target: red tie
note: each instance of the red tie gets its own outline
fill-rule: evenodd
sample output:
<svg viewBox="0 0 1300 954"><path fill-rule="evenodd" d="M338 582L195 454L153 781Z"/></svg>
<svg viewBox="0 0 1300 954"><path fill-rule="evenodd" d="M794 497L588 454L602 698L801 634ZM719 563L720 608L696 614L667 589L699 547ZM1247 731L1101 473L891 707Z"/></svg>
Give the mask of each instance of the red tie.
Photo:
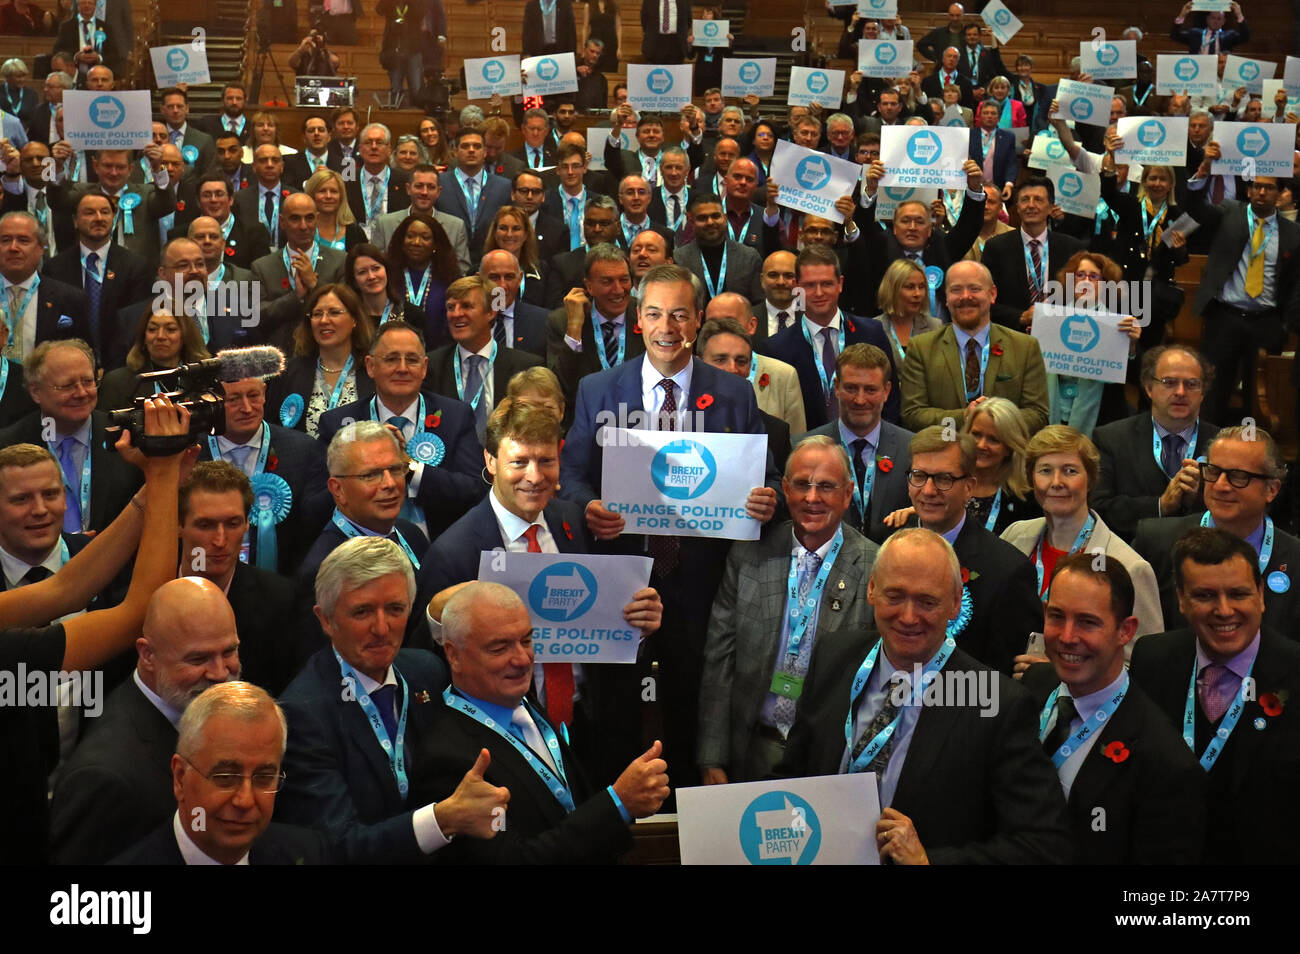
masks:
<svg viewBox="0 0 1300 954"><path fill-rule="evenodd" d="M572 665L568 663L544 663L543 667L547 714L553 725L573 724L573 698L575 689ZM533 524L527 528L524 535L527 540L527 553L541 553L542 549L538 541L539 525Z"/></svg>

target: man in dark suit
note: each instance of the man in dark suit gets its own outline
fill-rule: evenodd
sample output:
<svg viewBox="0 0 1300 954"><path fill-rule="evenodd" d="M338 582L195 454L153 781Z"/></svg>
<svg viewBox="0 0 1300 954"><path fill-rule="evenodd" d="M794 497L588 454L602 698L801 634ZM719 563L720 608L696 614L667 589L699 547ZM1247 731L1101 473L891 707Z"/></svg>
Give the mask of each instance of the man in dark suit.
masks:
<svg viewBox="0 0 1300 954"><path fill-rule="evenodd" d="M533 668L532 621L520 597L502 584L474 582L450 598L443 612L443 644L453 679L429 733L418 745L415 756L419 776L412 795L424 800L446 795L456 784L457 766L486 748L492 759L485 776L508 787L510 795L509 824L491 841L458 840L437 859L451 863L549 864L610 862L630 845L629 823L656 812L669 794L667 771L658 740L603 791L596 789L549 721L528 697Z"/></svg>
<svg viewBox="0 0 1300 954"><path fill-rule="evenodd" d="M1293 620L1265 621L1262 580L1254 550L1243 540L1224 530L1197 527L1178 541L1173 556L1180 607L1191 628L1139 638L1132 654L1130 674L1176 728L1181 727L1186 741L1208 776L1207 807L1214 813L1199 861L1205 864L1287 864L1300 858L1300 827L1287 786L1278 784L1294 767L1300 733L1294 707L1286 705L1300 693L1300 645L1282 635Z"/></svg>
<svg viewBox="0 0 1300 954"><path fill-rule="evenodd" d="M239 642L233 613L221 590L207 579L183 578L166 583L153 594L137 645L138 659L133 677L111 693L101 716L91 721L85 737L57 774L51 808L51 843L54 862L61 864L103 864L146 835L175 811L169 763L177 742L177 728L186 706L208 686L240 677Z"/></svg>
<svg viewBox="0 0 1300 954"><path fill-rule="evenodd" d="M960 90L959 100L961 105L971 109L976 102L969 76L959 68L961 56L959 49L955 46L950 46L943 49L940 60L934 71L923 79L921 89L930 100L943 100L943 89L955 84Z"/></svg>
<svg viewBox="0 0 1300 954"><path fill-rule="evenodd" d="M544 109L536 107L525 111L520 128L523 138L523 145L509 154L523 162L526 168L535 170L553 166L555 162L555 143L549 135L550 129L550 118Z"/></svg>
<svg viewBox="0 0 1300 954"><path fill-rule="evenodd" d="M749 313L749 322L754 322L748 310L748 302L742 297L733 293L725 293L711 300L706 310L704 324L693 346L693 352L701 361L745 379L753 386L764 428L768 436L768 449L778 467L783 467L792 449L791 426L786 420L766 411L764 406L768 391L766 384L772 373L767 370L782 364L771 358L762 363L763 373L756 382L751 372L759 359L753 352L753 339L742 320ZM788 383L797 396L797 379L792 368L784 366L790 373ZM801 398L799 415L802 419Z"/></svg>
<svg viewBox="0 0 1300 954"><path fill-rule="evenodd" d="M92 66L104 64L115 74L120 74L130 50L131 37L120 33L119 29L110 26L108 22L95 17L96 0L77 0L77 14L63 21L58 28L52 51L56 53L61 51L73 53L79 76L79 86L84 86L86 76Z"/></svg>
<svg viewBox="0 0 1300 954"><path fill-rule="evenodd" d="M684 61L689 50L688 38L692 28L692 8L688 0L641 0L640 19L643 37L642 46L643 62L670 65L680 64Z"/></svg>
<svg viewBox="0 0 1300 954"><path fill-rule="evenodd" d="M216 162L201 174L220 174L227 181L232 197L240 192L257 184L258 180L252 163L244 163L243 158L243 145L239 137L233 133L219 132L215 138Z"/></svg>
<svg viewBox="0 0 1300 954"><path fill-rule="evenodd" d="M1003 62L998 49L983 46L981 42L981 24L969 23L964 28L964 45L960 52L958 69L971 85L973 94L977 101L983 99L989 82L996 76L1008 77L1010 73Z"/></svg>
<svg viewBox="0 0 1300 954"><path fill-rule="evenodd" d="M1074 553L1057 562L1048 593L1044 639L1050 663L1032 665L1022 681L1042 708L1039 734L1064 790L1078 864L1193 864L1199 861L1207 824L1206 775L1159 708L1125 671L1125 652L1136 634L1138 620L1133 614L1133 584L1122 564L1113 560L1096 565L1092 554Z"/></svg>
<svg viewBox="0 0 1300 954"><path fill-rule="evenodd" d="M275 795L282 783L280 768L287 739L286 717L265 689L246 681L214 686L203 692L182 717L170 771L177 808L171 820L118 857L113 864L187 865L196 864L302 865L331 863L332 850L326 836L319 831L272 822ZM249 797L241 794L245 778L252 783Z"/></svg>
<svg viewBox="0 0 1300 954"><path fill-rule="evenodd" d="M860 342L874 345L890 357L891 351L883 328L878 322L842 312L838 304L844 281L838 258L830 247L815 245L803 249L796 258L796 280L804 298L804 309L795 322L769 340L765 354L794 366L798 372L808 428L814 429L838 418L839 410L833 387L834 363L843 347ZM896 424L900 418L900 398L892 388L883 410L883 419ZM889 380L896 379L891 356Z"/></svg>
<svg viewBox="0 0 1300 954"><path fill-rule="evenodd" d="M674 250L673 262L690 270L707 287L710 299L724 292L734 292L742 295L755 305L764 301L761 283L762 259L754 249L729 237L729 222L721 201L713 194L699 193L688 204L688 213L694 225L695 240ZM743 159L732 163L733 171ZM761 217L761 211L755 207L753 211Z"/></svg>
<svg viewBox="0 0 1300 954"><path fill-rule="evenodd" d="M1140 382L1151 401L1151 414L1141 413L1098 427L1093 437L1101 458L1100 476L1093 497L1093 505L1114 533L1131 540L1140 519L1201 513L1205 505L1200 496L1201 478L1199 461L1220 428L1201 417L1204 389L1214 370L1198 352L1187 346L1178 344L1151 348L1143 357Z"/></svg>
<svg viewBox="0 0 1300 954"><path fill-rule="evenodd" d="M357 166L360 162L358 136L359 126L356 110L349 106L339 106L329 114L329 127L332 134L327 153L327 166L341 173L344 161L350 159Z"/></svg>
<svg viewBox="0 0 1300 954"><path fill-rule="evenodd" d="M934 27L916 42L916 52L932 61L939 61L949 47L955 48L961 45L963 39L964 9L961 3L952 3L947 9L947 22ZM955 60L953 66L954 70L956 66Z"/></svg>
<svg viewBox="0 0 1300 954"><path fill-rule="evenodd" d="M995 101L986 100L978 109L978 125L970 131L969 158L979 164L983 172L983 181L996 187L1002 191L1004 199L1010 196L1012 186L1019 172L1019 158L1014 137L1010 129L1000 129L998 123L1002 110Z"/></svg>
<svg viewBox="0 0 1300 954"><path fill-rule="evenodd" d="M786 463L783 488L793 520L768 525L759 540L733 543L710 616L699 702L700 735L696 756L705 784L756 781L769 777L782 755L794 719L799 690L814 654L823 643L868 625L865 585L879 548L842 521L855 496L852 471L837 439L816 434L803 438ZM797 592L784 597L787 581L798 577Z"/></svg>
<svg viewBox="0 0 1300 954"><path fill-rule="evenodd" d="M964 620L952 628L959 647L986 665L1011 676L1015 657L1024 651L1031 632L1041 631L1043 618L1033 565L1020 551L984 527L977 519L967 519L966 507L974 490L975 440L964 432L947 441L942 427L933 424L916 434L910 441L911 467L906 486L920 526L939 534L950 542L963 570L963 611Z"/></svg>
<svg viewBox="0 0 1300 954"><path fill-rule="evenodd" d="M545 195L545 182L540 174L525 171L516 175L512 181L512 203L527 214L537 242L539 262L546 263L556 254L569 249L570 237L564 220L554 215L544 207ZM547 143L553 142L548 138Z"/></svg>
<svg viewBox="0 0 1300 954"><path fill-rule="evenodd" d="M0 449L0 498L3 502L3 518L0 522L0 590L10 590L42 580L59 571L71 557L84 548L91 538L81 533L63 532L63 515L66 507L62 477L57 460L47 449L29 444L13 444Z"/></svg>
<svg viewBox="0 0 1300 954"><path fill-rule="evenodd" d="M489 175L502 178L509 182L519 173L527 170L528 166L520 159L505 150L513 133L513 129L507 120L499 116L491 116L482 122L484 167Z"/></svg>
<svg viewBox="0 0 1300 954"><path fill-rule="evenodd" d="M405 186L411 177L406 171L388 165L391 154L391 134L387 126L377 123L370 123L361 131L360 142L361 167L353 179L345 181L348 203L357 221L369 226L370 220L386 213L403 210L409 206L410 199Z"/></svg>
<svg viewBox="0 0 1300 954"><path fill-rule="evenodd" d="M241 219L233 215L233 197L226 179L221 173L209 173L199 180L195 189L197 204L177 213L176 225L168 237L173 238L187 235L189 226L195 218L206 215L215 219L222 231L224 246L222 261L245 270L251 268L252 262L270 253L270 237L265 226L256 220Z"/></svg>
<svg viewBox="0 0 1300 954"><path fill-rule="evenodd" d="M72 220L67 216L52 216L50 211L53 192L44 174L46 160L51 156L50 147L43 142L33 140L23 146L18 155L17 163L10 162L5 171L10 175L19 172L23 181L10 183L19 191L3 190L0 202L0 214L16 211L28 212L47 230L47 258L76 242Z"/></svg>
<svg viewBox="0 0 1300 954"><path fill-rule="evenodd" d="M583 244L554 256L546 270L544 299L547 307L558 308L567 294L574 288L582 286L585 274L586 258L589 251L602 243L617 247L618 223L618 206L612 198L602 195L591 197L581 211L581 228Z"/></svg>
<svg viewBox="0 0 1300 954"><path fill-rule="evenodd" d="M486 253L480 261L479 276L492 284L502 295L494 300L493 336L515 349L526 351L544 359L546 355L547 312L543 308L527 303L520 298L520 287L523 276L515 255L505 249L497 249ZM496 331L497 324L504 326L501 332Z"/></svg>
<svg viewBox="0 0 1300 954"><path fill-rule="evenodd" d="M80 196L74 215L78 242L54 256L44 268L43 276L83 290L88 301L84 315L89 326L92 344L106 369L121 367L134 340L134 329L121 328L116 319L118 312L127 304L139 301L150 295L153 276L151 264L136 253L111 241L113 214L111 203L106 196L89 193ZM128 335L127 340L116 340L123 333Z"/></svg>
<svg viewBox="0 0 1300 954"><path fill-rule="evenodd" d="M677 147L669 147L662 151L658 170L662 181L661 185L650 190L652 194L648 214L652 221L667 228L671 235L670 248L691 241L694 236L694 226L687 211L690 200L700 190L688 185L690 163L685 151ZM761 233L761 223L756 227Z"/></svg>
<svg viewBox="0 0 1300 954"><path fill-rule="evenodd" d="M482 442L488 415L505 394L510 378L520 370L542 364L542 360L534 354L499 345L493 336L492 285L478 275L459 279L447 289L446 297L449 332L454 340L430 353L426 386L435 393L459 399L469 404L473 410L476 434Z"/></svg>
<svg viewBox="0 0 1300 954"><path fill-rule="evenodd" d="M160 247L157 221L176 211L174 190L158 185L162 177L161 171L154 183L129 184L130 153L124 150L106 150L100 149L93 161L98 182L82 184L67 184L49 189L50 207L57 214L73 215L80 196L87 193L109 196L115 211L113 241L135 252L150 261L156 260Z"/></svg>
<svg viewBox="0 0 1300 954"><path fill-rule="evenodd" d="M481 256L487 230L495 214L496 209L510 202L510 181L501 177L488 174L484 168L484 134L475 128L461 130L456 142L457 168L440 180L442 187L435 207L444 212L455 215L465 223L469 238L471 265L475 265Z"/></svg>
<svg viewBox="0 0 1300 954"><path fill-rule="evenodd" d="M1271 620L1290 620L1300 618L1300 588L1292 586L1288 571L1293 562L1300 573L1300 540L1276 526L1267 511L1279 493L1288 470L1270 433L1258 428L1231 427L1219 430L1207 447L1207 463L1200 464L1206 513L1176 517L1140 519L1132 542L1135 550L1151 564L1159 584L1162 609L1166 627L1186 625L1178 606L1171 553L1176 540L1198 525L1214 526L1250 543L1256 554L1267 585L1264 594L1266 612Z"/></svg>
<svg viewBox="0 0 1300 954"><path fill-rule="evenodd" d="M584 255L584 276L579 287L573 287L564 297L563 304L549 314L547 328L547 366L556 374L565 397L567 422L572 420L579 384L586 376L638 357L645 352L644 341L638 333L635 305L631 297L633 283L627 259L612 243L593 244ZM595 207L588 214L606 211Z"/></svg>
<svg viewBox="0 0 1300 954"><path fill-rule="evenodd" d="M855 343L844 348L835 360L834 391L838 407L837 418L809 431L809 435L826 436L844 448L853 466L849 479L852 486L852 502L845 519L849 525L876 543L882 542L893 530L884 523L885 516L908 506L908 474L912 466L909 448L912 433L882 419L881 414L893 389L892 366L888 354L874 345Z"/></svg>
<svg viewBox="0 0 1300 954"><path fill-rule="evenodd" d="M524 7L522 52L525 57L574 52L577 44L576 20L572 0L559 0L545 6L538 0L529 0Z"/></svg>
<svg viewBox="0 0 1300 954"><path fill-rule="evenodd" d="M16 443L29 443L49 447L58 459L68 492L64 528L70 532L101 531L118 515L141 484L140 473L112 448L117 436L106 432L107 415L94 409L95 397L93 353L83 341L43 343L27 359L27 385L37 409L0 432L0 447ZM47 442L47 422L52 422L54 433Z"/></svg>
<svg viewBox="0 0 1300 954"><path fill-rule="evenodd" d="M483 497L481 444L475 436L472 410L460 400L421 389L428 366L423 338L416 328L400 320L391 320L381 325L366 357L366 371L376 387L374 398L339 406L321 415L318 440L327 444L342 425L350 421L371 419L398 429L413 461L403 515L433 540Z"/></svg>
<svg viewBox="0 0 1300 954"><path fill-rule="evenodd" d="M305 183L319 168L328 168L330 136L324 117L309 115L302 122L302 150L285 158L285 178L292 182Z"/></svg>
<svg viewBox="0 0 1300 954"><path fill-rule="evenodd" d="M640 319L646 355L585 378L579 386L573 425L568 434L561 459L562 495L583 507L591 534L620 552L653 553L656 557L651 583L664 599L664 624L641 654L642 665L659 664L659 695L669 758L676 751L681 778L692 779L701 659L708 611L720 580L727 542L709 538L656 537L648 542L638 533L619 538L625 527L625 517L606 508L600 499L603 464L596 433L606 420L633 421L645 418L659 426L654 429L764 434L752 388L746 382L691 357L688 343L697 335L705 298L686 270L673 264L653 267L642 280ZM745 501L747 515L765 524L777 508L776 472L769 453L766 485L751 489ZM653 392L648 407L645 392Z"/></svg>
<svg viewBox="0 0 1300 954"><path fill-rule="evenodd" d="M53 279L41 281L37 274L46 253L45 233L36 217L25 212L6 213L0 223L0 242L7 250L0 264L0 292L9 304L4 310L11 337L6 353L13 360L24 360L37 345L44 341L70 338L91 339L91 330L86 318L86 296L75 287Z"/></svg>
<svg viewBox="0 0 1300 954"><path fill-rule="evenodd" d="M1218 207L1206 202L1206 183L1213 160L1219 158L1219 144L1212 141L1195 176L1188 181L1188 211L1213 237L1205 269L1193 302L1193 311L1203 317L1202 352L1212 356L1217 375L1206 399L1206 414L1214 420L1227 420L1228 397L1237 392L1244 364L1246 393L1252 393L1258 349L1278 354L1300 311L1300 270L1296 266L1300 249L1300 226L1277 213L1280 182L1274 177L1258 176L1247 185L1246 202L1225 200Z"/></svg>
<svg viewBox="0 0 1300 954"><path fill-rule="evenodd" d="M266 144L256 147L253 165L256 181L236 192L232 204L232 213L237 220L248 225L260 224L267 230L271 248L276 249L280 247L283 221L286 217L285 202L295 192L294 185L284 179L284 161L278 148L272 145Z"/></svg>
<svg viewBox="0 0 1300 954"><path fill-rule="evenodd" d="M875 627L825 645L805 680L797 718L777 774L785 777L864 772L876 773L882 810L875 833L881 860L898 864L1063 863L1071 856L1064 800L1033 730L1034 700L1011 679L986 667L946 639L945 628L962 610L958 559L942 537L924 529L906 529L891 537L878 553L866 594L874 611ZM923 693L915 681L922 668L939 670L933 687ZM986 687L958 698L948 686L960 682ZM940 793L963 792L959 802Z"/></svg>
<svg viewBox="0 0 1300 954"><path fill-rule="evenodd" d="M222 109L220 113L192 120L193 125L205 132L215 140L221 132L232 132L240 138L241 142L247 142L252 132L252 124L244 111L246 100L246 92L242 86L236 83L224 85L222 92Z"/></svg>
<svg viewBox="0 0 1300 954"><path fill-rule="evenodd" d="M412 566L398 545L389 540L366 536L349 540L326 557L314 582L315 613L330 642L313 655L280 699L291 729L283 763L287 780L278 806L284 821L325 829L346 863L412 863L444 847L456 834L490 839L509 793L483 782L484 761L474 751L465 762L473 766L443 802L422 801L409 788L419 760L401 755L419 751L441 706L434 697L448 683L444 664L430 652L400 649L415 588Z"/></svg>
<svg viewBox="0 0 1300 954"><path fill-rule="evenodd" d="M1084 243L1068 235L1047 230L1048 213L1054 201L1054 186L1046 176L1032 175L1021 181L1015 190L1015 202L1021 225L1018 230L990 238L985 244L981 260L991 273L998 295L991 314L995 322L1013 330L1022 330L1030 324L1033 304L1045 297L1045 283L1059 272L1074 253L1086 247Z"/></svg>
<svg viewBox="0 0 1300 954"><path fill-rule="evenodd" d="M1233 2L1230 6L1238 22L1236 28L1223 29L1226 15L1223 11L1204 13L1204 28L1197 26L1185 26L1184 21L1191 7L1185 6L1174 20L1170 35L1173 40L1186 45L1189 52L1197 55L1222 54L1250 41L1250 31L1239 5Z"/></svg>
<svg viewBox="0 0 1300 954"><path fill-rule="evenodd" d="M659 165L665 147L665 126L668 118L649 112L643 113L638 117L630 105L623 103L610 118L613 131L603 144L605 167L616 182L625 177L639 175L654 187L660 184ZM702 141L702 113L691 104L682 109L681 122L687 127L684 139L690 168L697 168L704 160ZM632 124L634 119L638 146L635 151L623 149L618 131Z"/></svg>
<svg viewBox="0 0 1300 954"><path fill-rule="evenodd" d="M172 88L161 92L161 112L167 124L169 141L180 149L187 171L201 172L210 168L215 159L215 145L211 135L188 122L189 112L188 94L184 89Z"/></svg>

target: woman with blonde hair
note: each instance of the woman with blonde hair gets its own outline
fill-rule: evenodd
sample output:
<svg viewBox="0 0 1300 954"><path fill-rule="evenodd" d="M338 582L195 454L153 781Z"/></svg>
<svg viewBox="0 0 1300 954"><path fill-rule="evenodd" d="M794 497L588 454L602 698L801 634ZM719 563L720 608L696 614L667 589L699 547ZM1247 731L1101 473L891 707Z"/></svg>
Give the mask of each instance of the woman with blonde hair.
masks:
<svg viewBox="0 0 1300 954"><path fill-rule="evenodd" d="M999 106L1000 112L998 124L999 128L1009 129L1015 127L1026 127L1028 124L1026 106L1019 100L1011 97L1012 86L1008 78L1004 76L996 76L988 82L987 91L990 99Z"/></svg>
<svg viewBox="0 0 1300 954"><path fill-rule="evenodd" d="M345 251L367 241L365 231L357 222L348 202L345 185L340 172L322 166L304 183L302 191L312 197L316 204L317 229L316 242L319 247Z"/></svg>
<svg viewBox="0 0 1300 954"><path fill-rule="evenodd" d="M1000 534L1009 523L1042 515L1026 476L1024 452L1029 439L1022 416L1015 403L1004 397L988 397L965 411L962 432L971 434L976 442L975 488L966 508L970 515L992 532Z"/></svg>
<svg viewBox="0 0 1300 954"><path fill-rule="evenodd" d="M883 312L874 318L883 325L890 343L895 365L900 369L905 359L907 347L912 336L941 328L943 323L928 312L929 292L925 270L915 261L899 257L888 266L880 283L877 299Z"/></svg>
<svg viewBox="0 0 1300 954"><path fill-rule="evenodd" d="M540 274L540 257L537 240L528 215L516 206L508 205L498 208L487 233L484 244L484 253L499 249L513 252L519 264L521 275L519 298L538 307L545 307L542 278Z"/></svg>

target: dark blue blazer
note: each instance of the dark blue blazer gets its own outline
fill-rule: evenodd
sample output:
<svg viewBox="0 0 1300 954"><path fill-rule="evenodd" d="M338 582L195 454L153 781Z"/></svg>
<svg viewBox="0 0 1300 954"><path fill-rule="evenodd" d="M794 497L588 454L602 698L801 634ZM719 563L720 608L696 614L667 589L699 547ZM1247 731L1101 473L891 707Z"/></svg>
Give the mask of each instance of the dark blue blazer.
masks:
<svg viewBox="0 0 1300 954"><path fill-rule="evenodd" d="M529 352L545 360L547 339L547 321L548 311L544 308L528 303L521 298L516 300L514 308L514 341L510 344L512 348Z"/></svg>
<svg viewBox="0 0 1300 954"><path fill-rule="evenodd" d="M314 655L280 698L290 729L283 766L288 780L277 798L276 816L280 821L323 828L337 844L341 861L350 864L414 862L423 857L415 841L411 815L416 805L401 797L390 764L358 702L343 697L341 671L332 647L326 646ZM394 663L411 693L405 739L406 752L416 752L436 711L442 707L441 693L449 681L444 664L429 652L401 649Z"/></svg>
<svg viewBox="0 0 1300 954"><path fill-rule="evenodd" d="M271 822L251 847L248 860L250 865L316 865L333 863L333 849L327 837L322 833L308 828ZM186 864L175 837L172 821L170 820L146 838L108 863L112 865L130 865L173 866Z"/></svg>
<svg viewBox="0 0 1300 954"><path fill-rule="evenodd" d="M8 371L4 387L0 391L0 428L7 427L36 408L24 384L23 369L19 362L6 359Z"/></svg>
<svg viewBox="0 0 1300 954"><path fill-rule="evenodd" d="M768 340L766 354L794 366L798 374L804 404L807 426L810 430L828 422L825 402L813 352L803 334L803 314L799 313L798 320ZM882 325L877 321L845 313L845 346L857 343L871 344L881 349L890 360L893 386L882 413L883 419L894 424L901 424L901 392L898 369L893 365L893 355Z"/></svg>
<svg viewBox="0 0 1300 954"><path fill-rule="evenodd" d="M476 267L483 253L483 246L487 231L498 208L512 203L510 181L503 177L489 174L486 183L480 193L476 217L471 221L469 206L458 179L451 169L441 179L442 190L435 204L436 209L459 217L467 226L469 248L472 266Z"/></svg>
<svg viewBox="0 0 1300 954"><path fill-rule="evenodd" d="M484 467L483 448L476 435L472 411L466 403L424 390L426 422L420 422L416 430L426 430L443 439L447 454L438 466L424 468L416 500L424 512L430 536L435 538L483 497L487 489L481 475ZM339 429L348 421L370 420L371 407L368 399L333 408L321 416L319 426L321 444L327 446ZM442 412L438 426L426 426L428 418Z"/></svg>
<svg viewBox="0 0 1300 954"><path fill-rule="evenodd" d="M1019 171L1019 159L1014 136L1010 130L997 127L994 131L994 164L992 184L1001 188L1008 182L1014 182ZM983 167L982 138L979 128L971 128L970 134L969 158Z"/></svg>

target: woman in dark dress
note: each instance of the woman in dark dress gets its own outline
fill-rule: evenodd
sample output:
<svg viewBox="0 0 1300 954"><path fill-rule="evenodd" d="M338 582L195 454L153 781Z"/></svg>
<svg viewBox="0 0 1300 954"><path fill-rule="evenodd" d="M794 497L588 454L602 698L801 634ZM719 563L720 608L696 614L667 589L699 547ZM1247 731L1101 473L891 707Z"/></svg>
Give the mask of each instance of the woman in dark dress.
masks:
<svg viewBox="0 0 1300 954"><path fill-rule="evenodd" d="M444 294L448 286L460 276L454 250L442 227L431 215L413 212L397 226L390 240L387 255L391 268L391 281L405 291L405 298L415 306L415 311L407 309L408 322L413 316L421 319L412 323L421 329L427 344L448 339Z"/></svg>

